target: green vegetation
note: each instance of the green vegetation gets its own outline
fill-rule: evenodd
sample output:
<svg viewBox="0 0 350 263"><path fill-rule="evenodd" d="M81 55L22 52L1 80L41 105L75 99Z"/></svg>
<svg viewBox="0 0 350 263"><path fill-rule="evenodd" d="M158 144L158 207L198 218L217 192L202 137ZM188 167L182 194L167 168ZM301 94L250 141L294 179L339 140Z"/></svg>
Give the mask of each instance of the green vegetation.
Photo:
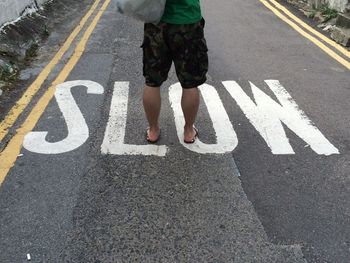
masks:
<svg viewBox="0 0 350 263"><path fill-rule="evenodd" d="M314 19L315 19L322 22L326 22L331 19L336 18L338 15L338 11L334 9L330 8L328 4L324 4L319 7L316 7L314 4L311 9L310 11L309 9L308 16L309 18Z"/></svg>
<svg viewBox="0 0 350 263"><path fill-rule="evenodd" d="M322 15L326 20L327 21L331 19L336 18L338 15L338 11L329 7L327 4L323 4L325 5L322 5L319 9Z"/></svg>
<svg viewBox="0 0 350 263"><path fill-rule="evenodd" d="M313 9L309 15L308 14L309 18L314 19L318 11L315 9Z"/></svg>
<svg viewBox="0 0 350 263"><path fill-rule="evenodd" d="M15 80L18 74L19 70L15 64L10 62L4 62L2 59L0 65L0 80L8 81L12 81Z"/></svg>
<svg viewBox="0 0 350 263"><path fill-rule="evenodd" d="M26 54L25 58L27 61L31 59L37 55L37 51L39 47L38 43L32 43L28 49L26 50Z"/></svg>

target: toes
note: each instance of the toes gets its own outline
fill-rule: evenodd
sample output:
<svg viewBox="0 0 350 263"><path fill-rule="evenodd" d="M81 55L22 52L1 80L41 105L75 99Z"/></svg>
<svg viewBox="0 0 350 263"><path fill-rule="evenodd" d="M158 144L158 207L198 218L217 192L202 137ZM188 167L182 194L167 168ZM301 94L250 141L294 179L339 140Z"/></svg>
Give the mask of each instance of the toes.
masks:
<svg viewBox="0 0 350 263"><path fill-rule="evenodd" d="M156 142L157 142L158 138L159 140L160 134L160 130L157 132L151 132L149 128L148 127L147 132L146 140L153 143Z"/></svg>
<svg viewBox="0 0 350 263"><path fill-rule="evenodd" d="M192 136L184 136L184 142L187 143L194 143L198 135L198 130L194 127L193 126L193 131L191 135Z"/></svg>

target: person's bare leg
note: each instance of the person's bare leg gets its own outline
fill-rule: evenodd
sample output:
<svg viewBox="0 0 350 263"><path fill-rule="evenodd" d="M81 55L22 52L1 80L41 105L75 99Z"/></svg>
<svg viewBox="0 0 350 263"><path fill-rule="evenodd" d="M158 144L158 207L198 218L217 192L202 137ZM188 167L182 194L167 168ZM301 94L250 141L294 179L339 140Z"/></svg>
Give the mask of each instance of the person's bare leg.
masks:
<svg viewBox="0 0 350 263"><path fill-rule="evenodd" d="M194 139L196 132L193 127L197 114L200 102L200 99L199 92L198 88L193 88L189 89L183 89L181 104L185 120L184 133L184 140L186 141L190 141Z"/></svg>
<svg viewBox="0 0 350 263"><path fill-rule="evenodd" d="M160 114L161 104L160 88L150 87L146 85L144 89L143 96L143 104L146 116L149 123L149 129L148 136L149 140L154 141L158 140L160 129L158 119Z"/></svg>

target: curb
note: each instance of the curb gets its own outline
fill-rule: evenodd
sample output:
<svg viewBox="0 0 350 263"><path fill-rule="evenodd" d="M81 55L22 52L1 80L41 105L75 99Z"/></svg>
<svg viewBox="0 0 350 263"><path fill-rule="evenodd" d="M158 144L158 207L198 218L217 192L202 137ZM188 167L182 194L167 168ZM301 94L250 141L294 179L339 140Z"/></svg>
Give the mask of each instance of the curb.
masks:
<svg viewBox="0 0 350 263"><path fill-rule="evenodd" d="M337 17L328 20L323 16L319 10L312 7L305 1L291 0L282 0L284 1L279 0L279 2L283 2L288 4L296 9L305 17L312 20L324 33L328 33L328 37L337 43L340 44L346 48L350 48L350 29L346 27L342 26L344 24L339 24L340 19L342 21L345 19L342 17L348 17L347 13L338 13Z"/></svg>
<svg viewBox="0 0 350 263"><path fill-rule="evenodd" d="M69 22L66 26L66 21L76 21L75 17L80 17L81 13L77 13L77 11L84 10L92 4L93 0L83 0L77 1L63 0L57 1L49 1L42 5L36 12L27 14L17 21L3 26L0 31L0 87L4 92L13 88L20 77L21 70L28 68L36 58L41 47L49 40L51 33L55 32L61 36L61 40L55 40L55 44L59 46L63 43L67 36L66 28L68 31L75 25Z"/></svg>

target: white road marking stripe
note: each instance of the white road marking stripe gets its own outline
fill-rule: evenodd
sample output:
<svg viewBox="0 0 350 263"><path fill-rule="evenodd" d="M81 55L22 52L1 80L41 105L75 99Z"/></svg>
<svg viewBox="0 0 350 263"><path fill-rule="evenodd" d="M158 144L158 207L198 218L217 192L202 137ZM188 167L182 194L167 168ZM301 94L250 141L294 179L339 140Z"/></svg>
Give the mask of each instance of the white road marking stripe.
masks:
<svg viewBox="0 0 350 263"><path fill-rule="evenodd" d="M103 143L101 147L102 154L129 155L146 155L165 156L167 152L167 146L163 145L134 145L124 144L125 133L127 117L128 96L129 90L129 82L115 82L113 95L111 105L109 119L107 126Z"/></svg>
<svg viewBox="0 0 350 263"><path fill-rule="evenodd" d="M217 140L217 144L206 144L197 139L194 144L188 144L184 143L183 138L184 119L181 107L181 99L182 89L180 83L178 83L171 86L169 92L169 99L174 112L175 121L178 137L181 144L186 148L192 151L203 154L213 153L217 154L230 152L234 150L238 144L237 136L234 130L216 89L212 86L205 84L199 87L203 98L206 105L216 133Z"/></svg>
<svg viewBox="0 0 350 263"><path fill-rule="evenodd" d="M56 142L47 142L46 139L48 132L31 132L26 135L24 139L23 146L28 150L32 152L44 154L58 154L68 152L76 149L85 143L89 136L89 129L83 116L71 93L71 88L78 86L83 86L87 87L87 94L103 94L104 88L96 82L84 80L78 80L76 81L68 81L57 86L55 94L56 100L66 122L68 131L68 136L63 140Z"/></svg>
<svg viewBox="0 0 350 263"><path fill-rule="evenodd" d="M294 150L290 144L283 127L282 122L292 130L297 135L307 143L317 154L324 155L339 154L338 149L332 145L298 106L290 95L277 80L265 80L269 87L274 93L278 99L281 105L272 99L252 83L251 86L255 101L255 104L235 81L227 81L223 82L225 87L232 97L242 109L244 113L252 124L264 139L270 148L273 154L294 154Z"/></svg>

